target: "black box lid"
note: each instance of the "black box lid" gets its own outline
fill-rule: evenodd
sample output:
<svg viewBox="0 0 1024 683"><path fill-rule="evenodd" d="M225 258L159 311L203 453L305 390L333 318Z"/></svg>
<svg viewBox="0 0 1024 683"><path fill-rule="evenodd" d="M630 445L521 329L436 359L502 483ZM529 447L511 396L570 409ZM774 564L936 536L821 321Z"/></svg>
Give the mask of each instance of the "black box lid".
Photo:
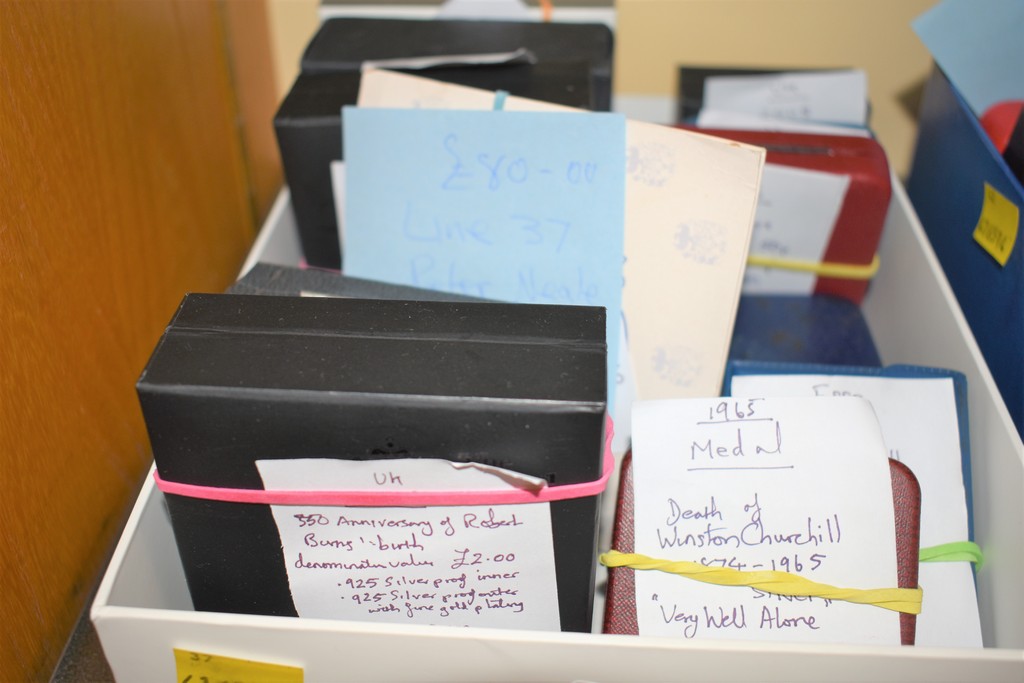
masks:
<svg viewBox="0 0 1024 683"><path fill-rule="evenodd" d="M339 458L434 457L485 462L544 478L555 484L586 482L600 477L603 424L606 402L605 310L597 307L521 304L375 300L214 294L187 294L136 384L161 477L186 483L236 487L262 487L253 462L262 458L331 457Z"/></svg>

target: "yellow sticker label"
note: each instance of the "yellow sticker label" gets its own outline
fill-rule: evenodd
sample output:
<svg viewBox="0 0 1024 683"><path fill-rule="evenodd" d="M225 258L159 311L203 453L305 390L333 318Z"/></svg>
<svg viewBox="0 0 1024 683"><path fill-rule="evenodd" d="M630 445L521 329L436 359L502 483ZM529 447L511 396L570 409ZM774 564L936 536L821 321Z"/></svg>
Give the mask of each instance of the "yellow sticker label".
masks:
<svg viewBox="0 0 1024 683"><path fill-rule="evenodd" d="M303 668L228 657L174 648L178 683L303 683Z"/></svg>
<svg viewBox="0 0 1024 683"><path fill-rule="evenodd" d="M983 204L980 216L972 237L1002 266L1005 266L1013 249L1016 240L1019 224L1019 208L1012 202L989 184L985 183Z"/></svg>

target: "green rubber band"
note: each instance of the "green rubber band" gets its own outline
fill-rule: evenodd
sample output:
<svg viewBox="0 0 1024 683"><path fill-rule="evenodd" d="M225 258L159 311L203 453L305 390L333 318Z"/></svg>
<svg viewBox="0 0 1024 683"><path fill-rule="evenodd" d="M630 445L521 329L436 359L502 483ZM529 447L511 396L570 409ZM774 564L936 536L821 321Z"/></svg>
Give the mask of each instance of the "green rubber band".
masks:
<svg viewBox="0 0 1024 683"><path fill-rule="evenodd" d="M980 548L975 542L964 541L943 544L921 548L919 552L919 562L959 562L963 561L975 563L979 569L984 564L984 557Z"/></svg>

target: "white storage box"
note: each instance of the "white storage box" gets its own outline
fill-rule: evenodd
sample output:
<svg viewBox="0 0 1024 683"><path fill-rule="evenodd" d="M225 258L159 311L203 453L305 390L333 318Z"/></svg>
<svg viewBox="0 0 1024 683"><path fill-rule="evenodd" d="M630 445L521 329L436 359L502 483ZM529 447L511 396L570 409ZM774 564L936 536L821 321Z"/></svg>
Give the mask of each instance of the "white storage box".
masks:
<svg viewBox="0 0 1024 683"><path fill-rule="evenodd" d="M854 647L764 643L683 641L648 637L384 625L353 622L193 612L162 495L149 480L143 489L93 603L91 616L117 681L175 681L174 648L301 667L307 681L591 681L603 683L661 680L796 681L852 680L949 681L1024 681L1024 452L1022 443L904 192L894 178L894 194L880 250L881 264L863 307L884 363L930 364L960 370L968 377L975 532L987 559L977 578L985 648ZM287 195L284 191L258 240L252 257L293 266L298 253Z"/></svg>

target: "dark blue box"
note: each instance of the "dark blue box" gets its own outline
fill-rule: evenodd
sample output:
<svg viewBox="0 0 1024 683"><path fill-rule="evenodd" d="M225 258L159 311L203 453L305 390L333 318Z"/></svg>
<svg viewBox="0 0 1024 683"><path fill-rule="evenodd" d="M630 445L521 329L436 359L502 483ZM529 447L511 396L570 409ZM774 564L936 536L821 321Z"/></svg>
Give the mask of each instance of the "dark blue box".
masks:
<svg viewBox="0 0 1024 683"><path fill-rule="evenodd" d="M1017 228L1024 201L1024 188L1014 176L965 100L937 66L926 85L919 117L919 134L907 186L907 192L1003 398L1018 432L1024 436L1024 267L1021 240L1019 235L1005 264L1001 264L974 239L973 234L981 219L987 191L996 191L1018 209Z"/></svg>

